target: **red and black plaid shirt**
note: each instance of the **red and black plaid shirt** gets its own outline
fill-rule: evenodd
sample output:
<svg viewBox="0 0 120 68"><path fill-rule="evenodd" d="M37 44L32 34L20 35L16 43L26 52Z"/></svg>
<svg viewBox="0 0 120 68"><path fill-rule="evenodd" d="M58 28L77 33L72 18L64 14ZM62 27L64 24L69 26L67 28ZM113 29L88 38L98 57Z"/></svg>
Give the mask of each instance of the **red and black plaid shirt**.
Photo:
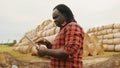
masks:
<svg viewBox="0 0 120 68"><path fill-rule="evenodd" d="M65 22L61 25L63 26L61 27L59 32L54 41L54 43L52 47L53 49L64 48L64 53L68 55L68 57L66 58L52 58L51 60L51 64L50 68L82 68L83 66L83 62L81 61L83 53L83 45L84 33L83 29L77 24L78 23L72 22L68 24Z"/></svg>

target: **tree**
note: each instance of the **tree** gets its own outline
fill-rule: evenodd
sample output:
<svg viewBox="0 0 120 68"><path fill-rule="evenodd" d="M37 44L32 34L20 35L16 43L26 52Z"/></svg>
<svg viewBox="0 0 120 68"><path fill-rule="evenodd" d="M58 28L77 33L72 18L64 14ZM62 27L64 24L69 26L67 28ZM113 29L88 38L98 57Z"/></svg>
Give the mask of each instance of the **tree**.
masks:
<svg viewBox="0 0 120 68"><path fill-rule="evenodd" d="M9 46L13 46L18 42L16 40L13 40L13 42L8 44Z"/></svg>

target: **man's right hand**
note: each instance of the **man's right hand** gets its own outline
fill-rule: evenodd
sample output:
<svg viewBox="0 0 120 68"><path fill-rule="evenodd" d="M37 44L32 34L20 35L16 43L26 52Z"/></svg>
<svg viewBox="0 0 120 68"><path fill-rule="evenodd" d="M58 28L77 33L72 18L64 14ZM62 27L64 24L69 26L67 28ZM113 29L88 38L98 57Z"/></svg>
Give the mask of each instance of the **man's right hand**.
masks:
<svg viewBox="0 0 120 68"><path fill-rule="evenodd" d="M46 51L47 47L44 45L40 45L38 49L37 48L37 53L39 56L44 57L46 55Z"/></svg>
<svg viewBox="0 0 120 68"><path fill-rule="evenodd" d="M39 46L39 44L43 44L47 46L47 48L51 49L52 48L52 44L47 40L45 38L41 38L37 40L36 41L36 42Z"/></svg>

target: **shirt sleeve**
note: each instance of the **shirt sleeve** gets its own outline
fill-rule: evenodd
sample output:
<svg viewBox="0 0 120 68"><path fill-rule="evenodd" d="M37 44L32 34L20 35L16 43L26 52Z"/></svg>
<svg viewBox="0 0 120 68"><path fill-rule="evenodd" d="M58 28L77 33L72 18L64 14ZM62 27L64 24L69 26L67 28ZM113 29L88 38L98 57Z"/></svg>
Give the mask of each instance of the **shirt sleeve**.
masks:
<svg viewBox="0 0 120 68"><path fill-rule="evenodd" d="M69 57L69 59L71 59L75 57L77 57L77 56L79 53L81 48L83 48L83 34L81 29L80 26L79 26L76 24L69 24L66 29L65 38L65 42L64 53L68 55Z"/></svg>

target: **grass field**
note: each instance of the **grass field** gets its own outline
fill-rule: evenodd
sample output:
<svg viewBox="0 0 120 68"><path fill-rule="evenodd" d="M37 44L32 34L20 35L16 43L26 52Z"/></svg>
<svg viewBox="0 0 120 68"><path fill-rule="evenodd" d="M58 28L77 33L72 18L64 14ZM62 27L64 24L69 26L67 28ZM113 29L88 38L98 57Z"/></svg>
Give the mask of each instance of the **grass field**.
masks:
<svg viewBox="0 0 120 68"><path fill-rule="evenodd" d="M0 52L8 52L14 56L18 58L20 58L24 60L35 59L37 60L38 59L40 58L36 56L32 56L29 54L25 54L18 52L14 51L13 48L13 47L8 46L4 45L0 45ZM120 54L120 52L104 52L104 55L100 55L94 56L83 57L83 59L90 59L102 57L106 57L111 56L115 54Z"/></svg>
<svg viewBox="0 0 120 68"><path fill-rule="evenodd" d="M7 52L16 57L24 60L36 59L36 60L40 58L36 56L32 56L29 54L24 54L13 50L13 47L12 47L5 45L0 45L0 52Z"/></svg>

